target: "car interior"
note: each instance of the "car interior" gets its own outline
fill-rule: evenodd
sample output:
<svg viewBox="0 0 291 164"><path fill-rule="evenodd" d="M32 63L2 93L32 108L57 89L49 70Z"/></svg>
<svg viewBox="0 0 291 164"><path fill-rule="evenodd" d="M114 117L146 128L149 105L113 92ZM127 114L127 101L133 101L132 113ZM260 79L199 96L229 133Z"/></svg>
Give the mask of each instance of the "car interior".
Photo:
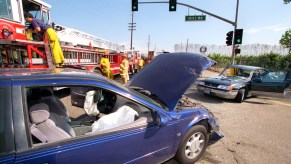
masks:
<svg viewBox="0 0 291 164"><path fill-rule="evenodd" d="M280 70L276 71L276 70L274 71L269 71L262 75L261 78L262 82L282 82L286 79L287 71L278 71Z"/></svg>
<svg viewBox="0 0 291 164"><path fill-rule="evenodd" d="M33 144L39 144L48 143L85 135L89 136L108 133L113 133L142 126L147 126L151 123L153 123L153 112L148 108L114 92L99 88L79 86L63 86L58 89L51 87L26 88L28 113L30 122L30 128Z"/></svg>

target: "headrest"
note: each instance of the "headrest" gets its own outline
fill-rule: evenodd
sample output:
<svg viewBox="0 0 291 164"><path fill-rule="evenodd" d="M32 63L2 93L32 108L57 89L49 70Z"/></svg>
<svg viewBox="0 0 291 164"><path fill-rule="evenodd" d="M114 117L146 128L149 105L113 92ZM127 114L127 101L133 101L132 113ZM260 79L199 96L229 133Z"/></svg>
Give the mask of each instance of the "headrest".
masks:
<svg viewBox="0 0 291 164"><path fill-rule="evenodd" d="M47 89L43 89L40 91L40 95L42 99L45 98L51 98L49 97L53 96L53 91L49 89L45 88Z"/></svg>
<svg viewBox="0 0 291 164"><path fill-rule="evenodd" d="M31 105L29 112L31 121L33 124L37 124L43 122L48 119L50 115L49 113L49 109L48 105L43 103L38 103L40 104L36 104L32 106Z"/></svg>

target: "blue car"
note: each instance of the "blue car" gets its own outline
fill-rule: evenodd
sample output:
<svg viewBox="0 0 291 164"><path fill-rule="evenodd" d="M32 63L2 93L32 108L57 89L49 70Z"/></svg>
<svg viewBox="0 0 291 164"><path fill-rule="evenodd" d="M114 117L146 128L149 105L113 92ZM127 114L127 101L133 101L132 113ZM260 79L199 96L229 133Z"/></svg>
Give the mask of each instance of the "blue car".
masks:
<svg viewBox="0 0 291 164"><path fill-rule="evenodd" d="M173 158L180 163L195 163L203 154L207 146L219 140L223 135L219 130L219 126L213 114L201 104L190 98L186 97L184 93L192 83L196 81L202 71L212 64L211 60L201 55L184 53L160 54L134 76L125 87L102 76L78 70L66 69L20 69L0 70L0 153L0 163L162 163Z"/></svg>

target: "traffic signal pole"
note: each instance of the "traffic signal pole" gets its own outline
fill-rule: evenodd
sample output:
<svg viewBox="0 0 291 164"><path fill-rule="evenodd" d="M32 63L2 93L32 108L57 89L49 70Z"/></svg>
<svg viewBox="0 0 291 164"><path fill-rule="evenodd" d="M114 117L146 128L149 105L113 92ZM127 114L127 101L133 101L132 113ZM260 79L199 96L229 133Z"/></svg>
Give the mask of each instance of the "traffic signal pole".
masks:
<svg viewBox="0 0 291 164"><path fill-rule="evenodd" d="M237 24L238 12L239 0L237 0L236 11L236 13L234 25L234 36L237 36L236 35L235 33L237 28ZM232 47L232 52L231 61L231 65L234 65L235 49L235 38L236 37L234 37Z"/></svg>
<svg viewBox="0 0 291 164"><path fill-rule="evenodd" d="M235 22L231 21L219 16L206 11L195 7L187 4L177 2L178 5L179 3L179 5L187 7L201 12L214 17L221 20L226 22L229 23L234 26L235 24ZM138 4L147 4L162 3L169 4L169 1L162 1L160 2L138 2Z"/></svg>
<svg viewBox="0 0 291 164"><path fill-rule="evenodd" d="M185 6L192 9L196 10L211 16L228 23L234 26L234 32L236 31L237 25L238 10L239 4L239 0L237 0L236 11L235 22L229 20L224 18L211 13L201 9L195 7L187 4L177 2L177 4L182 5L180 6ZM160 3L164 3L169 4L169 1L165 1L161 2L138 2L138 4L149 4ZM235 46L233 43L232 50L231 63L233 66L234 62L235 48ZM234 44L234 39L233 42Z"/></svg>

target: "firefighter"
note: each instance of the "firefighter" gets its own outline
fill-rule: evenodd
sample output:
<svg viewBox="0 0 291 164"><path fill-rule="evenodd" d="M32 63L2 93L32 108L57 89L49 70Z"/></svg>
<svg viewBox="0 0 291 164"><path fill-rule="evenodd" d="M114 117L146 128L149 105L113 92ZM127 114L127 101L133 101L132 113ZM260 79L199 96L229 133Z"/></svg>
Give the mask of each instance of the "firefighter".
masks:
<svg viewBox="0 0 291 164"><path fill-rule="evenodd" d="M142 69L144 65L144 61L142 57L139 57L138 64L138 71L137 69L138 72Z"/></svg>
<svg viewBox="0 0 291 164"><path fill-rule="evenodd" d="M25 34L27 38L27 40L28 40L32 41L33 39L32 32L29 30L25 30Z"/></svg>
<svg viewBox="0 0 291 164"><path fill-rule="evenodd" d="M112 79L113 79L113 74L110 68L110 62L108 58L107 59L107 55L105 51L104 54L103 54L101 59L100 60L100 65L102 66L102 70L103 76L104 74L107 78Z"/></svg>
<svg viewBox="0 0 291 164"><path fill-rule="evenodd" d="M129 67L129 62L127 58L127 55L125 54L122 55L122 60L120 66L120 75L122 79L123 85L125 85L129 79L128 71Z"/></svg>
<svg viewBox="0 0 291 164"><path fill-rule="evenodd" d="M28 31L33 32L40 34L44 34L51 46L55 64L56 64L56 67L61 67L65 60L63 54L63 52L60 46L58 39L58 37L55 31L47 25L45 24L41 21L35 18L33 18L32 14L31 14L27 12L24 15L25 21L31 24L28 30Z"/></svg>

